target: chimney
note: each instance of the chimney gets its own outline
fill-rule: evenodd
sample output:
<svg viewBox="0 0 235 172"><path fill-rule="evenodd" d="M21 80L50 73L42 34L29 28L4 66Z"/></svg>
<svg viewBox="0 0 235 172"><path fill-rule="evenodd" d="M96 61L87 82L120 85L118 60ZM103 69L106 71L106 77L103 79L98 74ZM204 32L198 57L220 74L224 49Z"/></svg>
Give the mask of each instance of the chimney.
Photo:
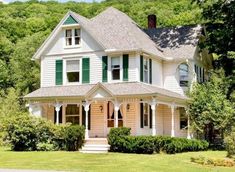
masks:
<svg viewBox="0 0 235 172"><path fill-rule="evenodd" d="M154 14L150 14L152 15L148 15L148 29L156 28L156 20L157 22L156 15Z"/></svg>

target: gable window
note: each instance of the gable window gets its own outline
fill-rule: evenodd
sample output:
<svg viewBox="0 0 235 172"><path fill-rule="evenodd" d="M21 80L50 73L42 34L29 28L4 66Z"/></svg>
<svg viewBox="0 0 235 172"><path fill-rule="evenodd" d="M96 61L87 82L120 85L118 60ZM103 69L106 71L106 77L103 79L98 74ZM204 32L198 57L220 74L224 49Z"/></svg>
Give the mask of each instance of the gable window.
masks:
<svg viewBox="0 0 235 172"><path fill-rule="evenodd" d="M80 33L81 33L80 29L66 29L65 32L65 45L68 46L75 46L80 44Z"/></svg>
<svg viewBox="0 0 235 172"><path fill-rule="evenodd" d="M144 81L145 83L149 83L149 60L145 58L143 60L144 76Z"/></svg>
<svg viewBox="0 0 235 172"><path fill-rule="evenodd" d="M181 64L180 64L178 69L179 71L179 83L181 87L186 87L188 86L188 82L190 81L188 81L189 75L188 77L189 73L189 68L187 64L183 63Z"/></svg>
<svg viewBox="0 0 235 172"><path fill-rule="evenodd" d="M186 129L188 124L188 121L185 109L183 107L179 107L180 122L180 129Z"/></svg>
<svg viewBox="0 0 235 172"><path fill-rule="evenodd" d="M120 57L112 57L111 60L111 66L112 80L120 80Z"/></svg>
<svg viewBox="0 0 235 172"><path fill-rule="evenodd" d="M144 103L143 106L143 121L144 125L143 126L145 127L149 125L149 105L146 103Z"/></svg>
<svg viewBox="0 0 235 172"><path fill-rule="evenodd" d="M80 124L80 118L79 107L75 104L69 104L68 106L67 104L66 111L66 123L79 124Z"/></svg>
<svg viewBox="0 0 235 172"><path fill-rule="evenodd" d="M80 61L78 60L67 60L66 63L66 68L67 82L69 83L80 82Z"/></svg>
<svg viewBox="0 0 235 172"><path fill-rule="evenodd" d="M72 44L72 29L66 29L65 33L66 45L67 46L71 46Z"/></svg>

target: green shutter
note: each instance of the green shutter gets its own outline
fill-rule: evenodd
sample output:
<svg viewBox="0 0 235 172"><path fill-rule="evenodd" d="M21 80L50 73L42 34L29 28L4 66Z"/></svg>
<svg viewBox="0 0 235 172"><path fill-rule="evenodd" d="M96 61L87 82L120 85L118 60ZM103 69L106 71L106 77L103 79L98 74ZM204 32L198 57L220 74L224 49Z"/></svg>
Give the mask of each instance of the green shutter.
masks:
<svg viewBox="0 0 235 172"><path fill-rule="evenodd" d="M149 123L149 128L152 128L152 110L150 104L149 106L149 112L150 110L149 116L150 114L149 119L150 117L149 121L150 125Z"/></svg>
<svg viewBox="0 0 235 172"><path fill-rule="evenodd" d="M143 125L143 103L140 103L140 128L141 128L145 127Z"/></svg>
<svg viewBox="0 0 235 172"><path fill-rule="evenodd" d="M56 79L55 77L56 81L56 85L62 85L63 81L63 60L56 60L56 75L55 73Z"/></svg>
<svg viewBox="0 0 235 172"><path fill-rule="evenodd" d="M63 24L64 25L75 24L79 23L71 16L69 16L65 21Z"/></svg>
<svg viewBox="0 0 235 172"><path fill-rule="evenodd" d="M140 81L143 82L143 56L141 54L140 59Z"/></svg>
<svg viewBox="0 0 235 172"><path fill-rule="evenodd" d="M82 61L82 83L89 83L90 81L90 59L88 58L83 58Z"/></svg>
<svg viewBox="0 0 235 172"><path fill-rule="evenodd" d="M107 75L108 61L108 57L106 56L102 56L102 82L107 82Z"/></svg>
<svg viewBox="0 0 235 172"><path fill-rule="evenodd" d="M152 84L152 59L149 59L149 83Z"/></svg>
<svg viewBox="0 0 235 172"><path fill-rule="evenodd" d="M129 60L129 55L128 54L124 54L123 57L123 81L128 81L128 74Z"/></svg>

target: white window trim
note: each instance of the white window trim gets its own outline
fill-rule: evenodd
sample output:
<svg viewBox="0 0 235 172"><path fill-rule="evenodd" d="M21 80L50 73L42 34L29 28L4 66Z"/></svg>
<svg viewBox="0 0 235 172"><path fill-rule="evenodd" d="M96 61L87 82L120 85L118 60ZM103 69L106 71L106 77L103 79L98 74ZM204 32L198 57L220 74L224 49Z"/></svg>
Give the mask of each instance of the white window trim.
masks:
<svg viewBox="0 0 235 172"><path fill-rule="evenodd" d="M80 27L67 27L69 28L64 28L63 33L63 43L64 41L63 46L64 44L64 49L68 49L77 48L81 47L82 38L81 40L82 35L82 31ZM66 45L66 30L67 30L70 29L72 30L72 45ZM80 44L76 45L75 44L75 29L80 29Z"/></svg>
<svg viewBox="0 0 235 172"><path fill-rule="evenodd" d="M178 83L181 88L188 88L190 85L190 78L189 80L190 75L190 71L189 67L190 67L188 64L184 63L180 63L178 66L178 79L179 77ZM187 74L188 79L186 80L181 80L183 81L187 81L188 82L188 86L181 86L180 83L181 79L180 70L180 66L183 65L187 65L188 72L187 70L188 73Z"/></svg>
<svg viewBox="0 0 235 172"><path fill-rule="evenodd" d="M150 77L149 75L150 69L149 62L149 58L145 57L143 57L143 81L144 83L148 83L149 85L150 81ZM147 61L148 70L147 73L147 82L145 82L145 75L144 62L146 59Z"/></svg>
<svg viewBox="0 0 235 172"><path fill-rule="evenodd" d="M117 56L108 56L108 82L111 83L122 82L123 80L123 62L121 57L123 56L117 55ZM113 57L119 57L120 61L120 79L118 80L113 80L112 77L112 73L111 62L111 58Z"/></svg>
<svg viewBox="0 0 235 172"><path fill-rule="evenodd" d="M64 58L63 61L63 85L80 85L82 83L81 79L82 81L82 58L80 57L77 57L73 58ZM67 66L67 61L71 61L69 60L79 60L79 69L80 67L79 76L79 82L68 82L67 73L67 69L65 68L67 68L66 64Z"/></svg>

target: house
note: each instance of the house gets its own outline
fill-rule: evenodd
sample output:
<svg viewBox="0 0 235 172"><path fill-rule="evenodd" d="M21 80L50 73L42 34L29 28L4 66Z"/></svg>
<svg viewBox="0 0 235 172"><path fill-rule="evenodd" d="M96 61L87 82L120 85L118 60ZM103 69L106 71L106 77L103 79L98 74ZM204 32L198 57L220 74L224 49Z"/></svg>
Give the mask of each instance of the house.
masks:
<svg viewBox="0 0 235 172"><path fill-rule="evenodd" d="M198 42L203 39L205 32L202 26L187 26L167 28L156 28L157 21L155 15L148 15L148 29L142 29L127 15L112 7L110 7L93 18L89 19L73 12L68 12L33 56L33 60L40 62L41 70L41 85L39 89L25 96L25 98L29 103L29 110L31 114L45 118L52 121L57 124L69 122L76 124L84 125L86 128L85 138L105 138L109 132L110 128L123 126L130 127L132 135L168 135L174 137L184 137L191 138L191 134L189 130L189 119L185 109L187 105L188 98L185 94L190 88L193 82L202 82L207 79L208 70L211 66L211 57L206 50L199 51Z"/></svg>

